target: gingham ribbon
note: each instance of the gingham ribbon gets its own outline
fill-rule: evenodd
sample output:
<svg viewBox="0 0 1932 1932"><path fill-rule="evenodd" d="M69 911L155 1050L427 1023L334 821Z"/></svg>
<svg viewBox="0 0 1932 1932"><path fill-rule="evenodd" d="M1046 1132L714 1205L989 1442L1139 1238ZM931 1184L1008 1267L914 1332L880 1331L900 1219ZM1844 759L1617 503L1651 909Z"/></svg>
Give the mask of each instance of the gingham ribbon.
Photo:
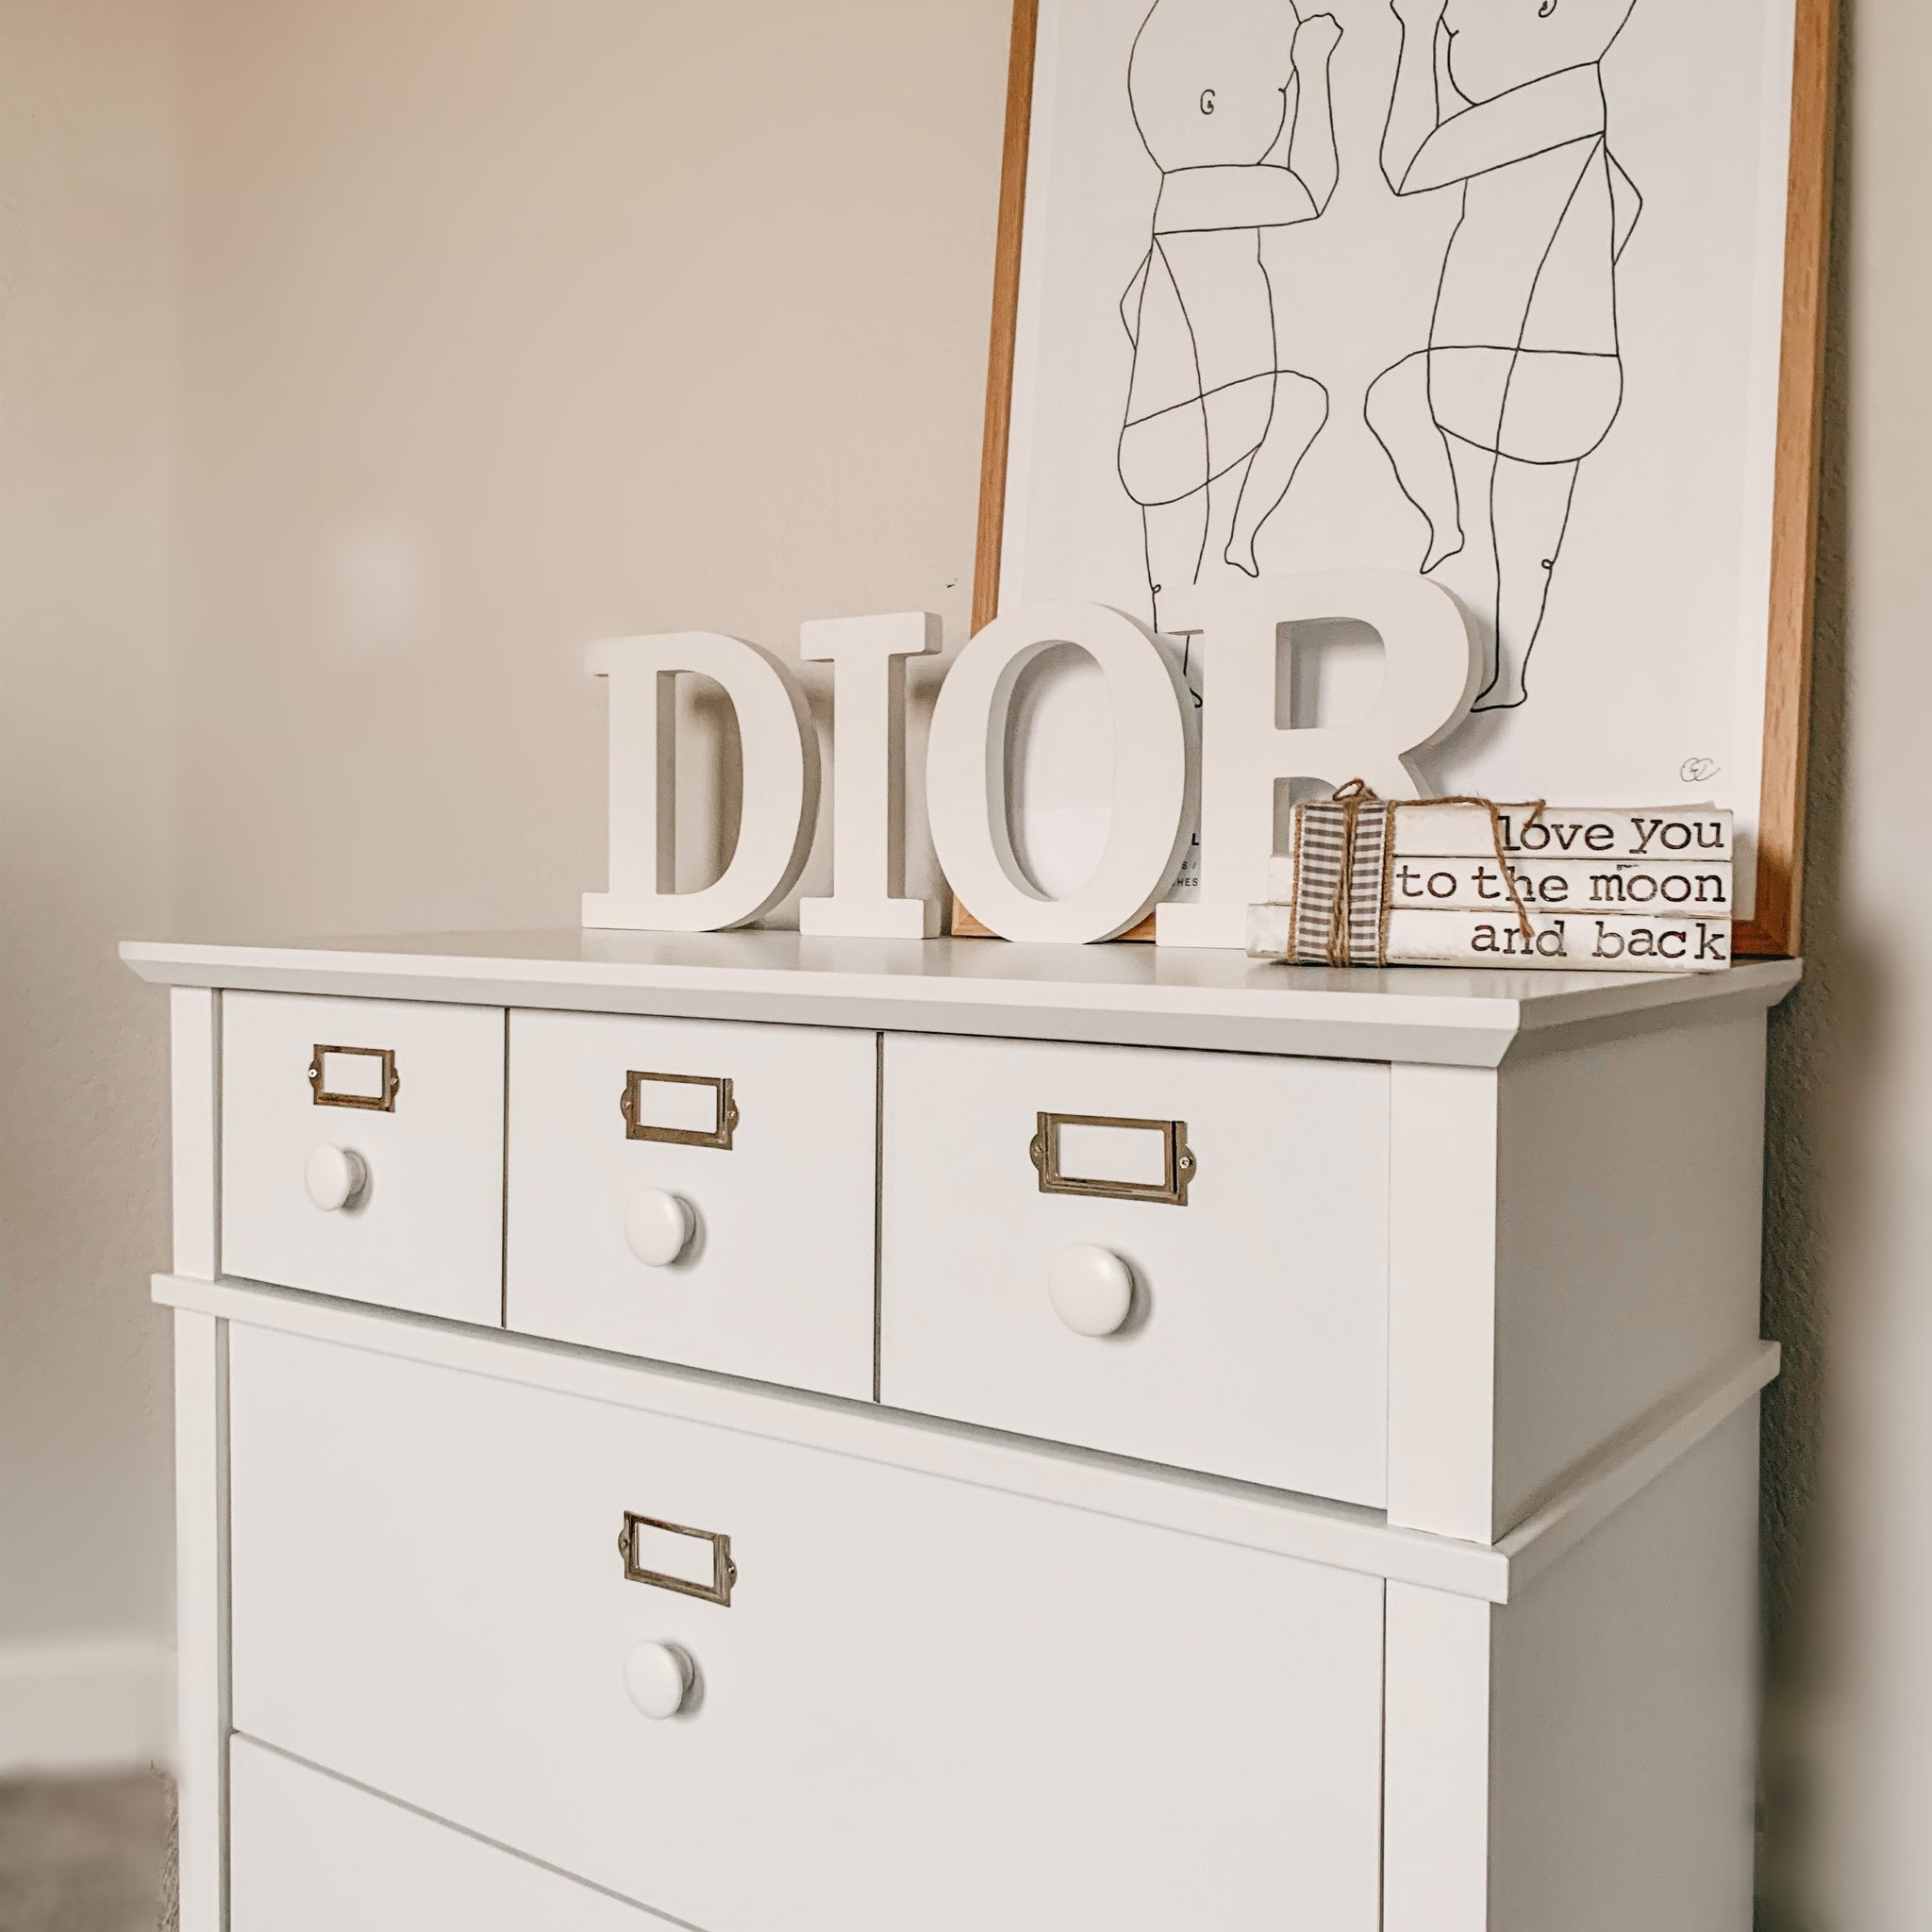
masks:
<svg viewBox="0 0 1932 1932"><path fill-rule="evenodd" d="M1394 815L1403 806L1379 798L1357 778L1338 790L1331 799L1304 801L1294 809L1292 854L1294 885L1290 915L1289 963L1376 967L1385 963L1389 909L1389 880L1394 854ZM1489 811L1498 861L1525 940L1533 940L1534 927L1506 858L1498 808L1488 798L1456 797L1420 802L1427 806L1474 805ZM1540 801L1529 817L1532 824L1543 808Z"/></svg>

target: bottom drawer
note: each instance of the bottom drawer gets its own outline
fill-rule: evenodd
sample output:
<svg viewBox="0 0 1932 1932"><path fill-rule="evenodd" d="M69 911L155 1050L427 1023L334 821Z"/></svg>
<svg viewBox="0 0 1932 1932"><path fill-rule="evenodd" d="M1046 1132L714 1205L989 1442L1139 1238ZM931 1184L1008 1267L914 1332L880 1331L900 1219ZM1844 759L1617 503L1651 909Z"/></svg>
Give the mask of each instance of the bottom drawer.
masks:
<svg viewBox="0 0 1932 1932"><path fill-rule="evenodd" d="M230 1755L230 1932L428 1932L428 1928L459 1927L468 1932L659 1932L666 1921L544 1870L508 1852L423 1818L238 1737Z"/></svg>
<svg viewBox="0 0 1932 1932"><path fill-rule="evenodd" d="M834 1923L844 1932L1173 1932L1176 1926L1278 1924L1372 1932L1378 1915L1383 1585L1368 1577L777 1440L788 1407L779 1398L746 1398L747 1426L728 1427L239 1325L230 1357L233 1710L235 1728L708 1932L770 1932ZM729 1605L629 1579L618 1544L625 1512L730 1536ZM703 1590L715 1579L711 1544L641 1531L643 1560ZM678 1715L642 1714L666 1690L666 1650L690 1659L694 1681ZM625 1385L644 1406L659 1378L641 1369Z"/></svg>

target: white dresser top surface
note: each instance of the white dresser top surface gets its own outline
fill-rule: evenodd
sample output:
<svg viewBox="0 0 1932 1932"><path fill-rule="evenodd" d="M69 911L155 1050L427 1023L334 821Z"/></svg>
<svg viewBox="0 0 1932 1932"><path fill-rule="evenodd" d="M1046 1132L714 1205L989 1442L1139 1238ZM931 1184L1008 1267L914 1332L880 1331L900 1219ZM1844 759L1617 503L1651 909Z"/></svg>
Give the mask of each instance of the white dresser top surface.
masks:
<svg viewBox="0 0 1932 1932"><path fill-rule="evenodd" d="M121 956L144 980L175 986L401 999L1492 1067L1519 1041L1562 1030L1641 1030L1775 1006L1799 981L1796 961L1748 961L1722 974L1653 975L1392 968L1374 971L1279 967L1229 952L1122 943L1083 947L1022 945L986 940L884 941L808 939L781 930L677 935L563 929L497 934L431 934L258 944L126 941Z"/></svg>

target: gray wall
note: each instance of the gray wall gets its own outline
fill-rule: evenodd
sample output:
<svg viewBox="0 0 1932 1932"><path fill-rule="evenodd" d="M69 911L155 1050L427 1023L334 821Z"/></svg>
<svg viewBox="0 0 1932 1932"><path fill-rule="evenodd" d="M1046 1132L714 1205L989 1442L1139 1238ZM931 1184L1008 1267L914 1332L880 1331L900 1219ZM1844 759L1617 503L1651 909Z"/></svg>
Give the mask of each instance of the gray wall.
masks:
<svg viewBox="0 0 1932 1932"><path fill-rule="evenodd" d="M7 0L0 7L0 1759L141 1755L162 1744L169 1551L166 1324L146 1305L146 1272L165 1260L165 1032L163 1009L118 968L111 948L122 932L166 919L174 852L174 476L176 408L174 83L170 9L138 0Z"/></svg>
<svg viewBox="0 0 1932 1932"><path fill-rule="evenodd" d="M1924 1394L1932 1356L1932 898L1915 877L1932 714L1932 578L1925 564L1932 453L1932 127L1927 116L1932 13L1916 0L1850 0L1845 24L1812 767L1806 989L1774 1021L1766 1329L1787 1344L1789 1368L1766 1412L1764 1507L1772 1660L1766 1920L1774 1925L1918 1928L1932 1922L1932 1407Z"/></svg>

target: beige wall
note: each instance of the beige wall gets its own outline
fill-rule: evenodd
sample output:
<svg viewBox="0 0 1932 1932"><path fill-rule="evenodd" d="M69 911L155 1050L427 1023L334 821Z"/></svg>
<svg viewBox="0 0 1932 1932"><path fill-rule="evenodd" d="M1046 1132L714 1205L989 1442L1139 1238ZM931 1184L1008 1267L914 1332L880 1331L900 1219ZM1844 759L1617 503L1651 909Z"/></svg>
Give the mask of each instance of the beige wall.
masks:
<svg viewBox="0 0 1932 1932"><path fill-rule="evenodd" d="M146 1272L165 1260L163 1015L112 958L121 934L166 919L172 854L170 563L175 394L172 72L168 9L137 0L7 0L0 7L0 1767L21 1757L121 1755L157 1747L167 1596L166 1327L145 1301Z"/></svg>
<svg viewBox="0 0 1932 1932"><path fill-rule="evenodd" d="M44 726L5 721L8 891L62 947L5 943L30 1002L0 1024L58 1063L134 1027L141 1074L52 1136L6 1119L7 1173L46 1189L58 1222L34 1227L28 1334L57 1373L0 1414L13 1456L59 1441L74 1498L115 1497L130 1525L155 1507L154 1436L134 1397L152 1354L133 1279L151 1254L152 1008L100 962L106 936L164 909L155 871L172 849L186 925L316 930L566 921L601 869L601 702L580 670L583 643L613 630L719 626L790 649L801 617L929 606L958 633L966 609L1005 42L1005 0L828 0L821 6L675 6L658 0L181 0L184 173L178 832L166 838L158 637L125 622L164 575L165 396L155 390L164 195L107 250L148 294L101 317L82 249L40 299L65 415L2 455L9 535L43 521L31 570L7 578L8 691L26 683ZM1921 0L1847 0L1853 10L1832 386L1807 989L1776 1022L1768 1319L1791 1358L1768 1419L1766 1506L1774 1654L1769 1922L1914 1932L1932 1922L1932 895L1909 886L1925 757L1932 418L1932 148L1924 106L1932 22ZM157 125L134 0L4 0L0 21L119 23L76 151L127 157L115 89L138 94L137 129ZM94 1558L62 1588L99 1628L147 1611L155 1591ZM141 1191L104 1216L75 1151L92 1132L113 1134ZM75 316L124 335L124 389L104 399L85 382ZM97 168L68 187L54 160L80 137L41 129L48 207L111 198ZM8 61L0 136L21 151L21 107L44 114L44 83ZM0 1586L0 1616L34 1627L57 1612L51 1584ZM7 409L18 411L22 356L9 321ZM42 839L67 857L59 896Z"/></svg>
<svg viewBox="0 0 1932 1932"><path fill-rule="evenodd" d="M840 0L834 5L690 7L662 0L186 0L188 278L184 912L198 926L263 922L306 931L575 921L578 892L602 886L602 695L581 669L587 641L621 632L704 626L792 650L805 617L927 607L962 621L968 605L1007 31L1001 0Z"/></svg>

